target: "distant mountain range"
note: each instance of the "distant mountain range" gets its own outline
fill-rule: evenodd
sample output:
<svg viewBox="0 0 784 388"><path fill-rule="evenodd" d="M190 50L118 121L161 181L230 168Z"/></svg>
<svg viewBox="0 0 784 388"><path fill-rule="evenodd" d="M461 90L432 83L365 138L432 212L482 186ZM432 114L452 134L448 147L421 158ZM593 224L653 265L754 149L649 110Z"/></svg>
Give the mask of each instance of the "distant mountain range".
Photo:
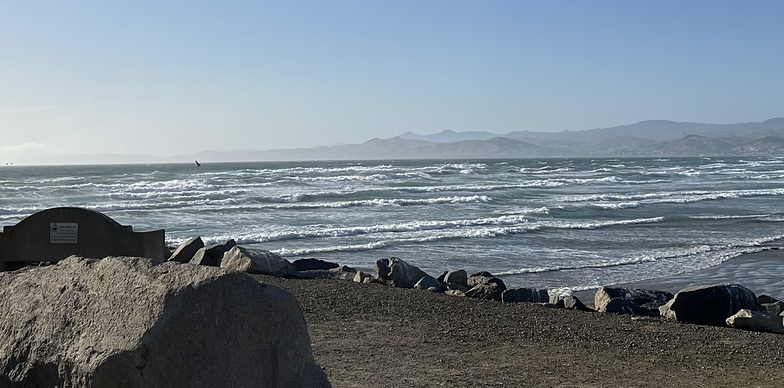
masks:
<svg viewBox="0 0 784 388"><path fill-rule="evenodd" d="M555 157L633 157L688 156L769 155L784 155L784 118L775 118L766 121L734 124L715 124L689 123L660 120L645 121L629 125L578 131L544 132L518 131L502 134L475 131L461 132L446 130L436 134L421 135L410 132L388 139L372 139L360 144L353 144L324 147L260 151L250 150L227 153L213 151L192 155L200 160L226 160L230 156L233 161L276 160L368 160L391 159L530 158Z"/></svg>
<svg viewBox="0 0 784 388"><path fill-rule="evenodd" d="M31 162L56 164L97 163L191 162L197 160L204 162L239 161L341 160L430 159L540 158L551 157L658 157L681 156L784 155L784 118L774 118L763 122L728 124L710 124L651 120L623 126L576 131L548 132L516 131L503 134L479 131L459 132L448 130L429 135L421 135L410 132L388 139L372 139L360 144L350 144L309 148L266 150L207 151L194 154L169 157L161 157L138 155L74 155L45 157Z"/></svg>

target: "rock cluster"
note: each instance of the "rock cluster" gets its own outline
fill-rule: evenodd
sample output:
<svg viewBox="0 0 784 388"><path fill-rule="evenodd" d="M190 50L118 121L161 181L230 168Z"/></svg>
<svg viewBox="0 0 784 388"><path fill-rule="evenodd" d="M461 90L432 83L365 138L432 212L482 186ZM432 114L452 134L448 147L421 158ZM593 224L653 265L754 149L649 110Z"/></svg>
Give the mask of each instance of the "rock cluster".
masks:
<svg viewBox="0 0 784 388"><path fill-rule="evenodd" d="M332 263L320 262L318 267L309 267L320 261L313 259L298 260L292 263L270 252L234 247L234 240L222 244L200 248L198 252L212 249L218 252L225 252L221 258L202 260L197 252L191 263L216 265L241 271L279 276L306 278L318 277L351 280L358 283L377 283L394 287L419 289L455 296L494 300L509 303L541 303L545 306L586 311L628 314L639 316L658 316L686 323L733 327L759 331L784 332L782 317L778 316L782 311L782 302L767 296L757 297L751 290L736 284L728 284L688 287L675 294L663 291L614 287L601 287L595 292L593 305L587 305L573 295L549 295L548 290L528 288L507 289L502 279L484 271L468 275L465 270L447 271L436 278L417 267L397 257L377 260L375 264L375 274L371 275ZM241 253L245 257L242 265L228 264L238 261L233 256ZM180 261L176 253L186 251L186 246L180 246L170 260ZM192 240L182 245L192 244Z"/></svg>

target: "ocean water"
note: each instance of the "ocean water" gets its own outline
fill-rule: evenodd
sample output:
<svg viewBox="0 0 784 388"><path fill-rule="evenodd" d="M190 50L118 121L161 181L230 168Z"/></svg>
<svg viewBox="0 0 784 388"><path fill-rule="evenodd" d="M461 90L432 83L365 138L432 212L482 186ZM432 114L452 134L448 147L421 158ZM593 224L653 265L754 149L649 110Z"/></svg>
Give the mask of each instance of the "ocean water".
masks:
<svg viewBox="0 0 784 388"><path fill-rule="evenodd" d="M273 251L292 260L314 257L371 271L377 259L397 256L436 276L445 270L488 271L501 276L509 286L585 289L601 285L644 280L704 269L741 255L781 245L784 232L784 157L710 158L568 159L493 160L205 163L200 167L188 164L69 166L0 166L0 225L12 225L40 210L60 206L77 206L99 211L136 230L166 229L167 243L173 245L198 235L208 244L234 239L241 245Z"/></svg>

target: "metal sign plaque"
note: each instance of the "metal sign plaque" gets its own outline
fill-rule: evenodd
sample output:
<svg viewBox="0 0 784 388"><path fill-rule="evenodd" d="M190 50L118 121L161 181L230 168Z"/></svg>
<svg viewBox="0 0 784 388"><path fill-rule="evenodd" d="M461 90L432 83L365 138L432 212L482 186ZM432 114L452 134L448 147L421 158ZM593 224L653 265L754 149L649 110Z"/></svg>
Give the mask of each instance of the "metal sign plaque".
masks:
<svg viewBox="0 0 784 388"><path fill-rule="evenodd" d="M78 241L78 223L50 223L50 243L55 244L76 244Z"/></svg>

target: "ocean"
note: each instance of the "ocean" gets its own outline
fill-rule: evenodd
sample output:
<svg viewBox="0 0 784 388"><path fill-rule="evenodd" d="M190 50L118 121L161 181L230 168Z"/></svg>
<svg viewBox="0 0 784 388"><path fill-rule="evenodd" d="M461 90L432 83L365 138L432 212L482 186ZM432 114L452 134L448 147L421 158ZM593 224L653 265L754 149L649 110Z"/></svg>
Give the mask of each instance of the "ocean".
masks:
<svg viewBox="0 0 784 388"><path fill-rule="evenodd" d="M0 225L13 225L31 214L51 207L74 206L97 210L138 231L165 228L167 243L172 246L198 235L208 244L234 239L242 246L270 250L290 259L317 258L372 271L376 260L396 256L436 276L446 270L488 271L501 277L508 286L582 290L602 285L631 282L676 275L711 267L736 257L782 245L784 234L784 157L699 157L691 158L454 160L218 163L178 164L44 166L0 166Z"/></svg>

